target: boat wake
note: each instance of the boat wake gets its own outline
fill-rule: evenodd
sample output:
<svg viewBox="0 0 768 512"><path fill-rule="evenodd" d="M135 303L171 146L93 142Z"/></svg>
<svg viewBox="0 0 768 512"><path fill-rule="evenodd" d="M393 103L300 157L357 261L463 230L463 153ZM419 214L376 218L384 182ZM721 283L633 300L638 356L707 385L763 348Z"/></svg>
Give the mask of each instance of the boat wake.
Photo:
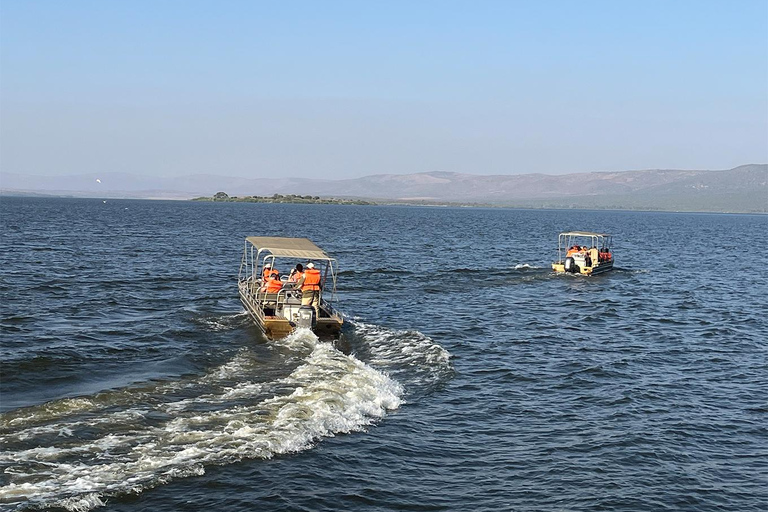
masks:
<svg viewBox="0 0 768 512"><path fill-rule="evenodd" d="M395 379L404 386L407 396L430 392L452 378L454 370L450 360L450 353L430 338L418 331L410 330L395 330L357 320L349 321L354 327L354 334L357 338L356 350L358 356L372 366L384 372Z"/></svg>
<svg viewBox="0 0 768 512"><path fill-rule="evenodd" d="M138 385L77 398L65 399L9 412L0 418L0 439L5 448L0 455L0 464L5 476L0 492L0 503L26 507L61 507L82 512L103 505L109 497L138 493L174 479L203 474L207 466L228 464L246 459L264 459L308 449L323 437L363 430L402 404L403 387L391 378L354 357L339 352L331 344L319 342L311 331L296 331L275 348L298 362L284 373L265 380L264 361L249 349L243 348L233 359L201 376L169 382Z"/></svg>
<svg viewBox="0 0 768 512"><path fill-rule="evenodd" d="M207 330L214 331L223 331L230 330L242 327L244 323L251 322L247 312L244 310L239 313L227 315L213 315L201 316L193 320L202 326Z"/></svg>
<svg viewBox="0 0 768 512"><path fill-rule="evenodd" d="M535 270L542 269L543 267L527 264L529 263L522 263L515 265L514 270Z"/></svg>

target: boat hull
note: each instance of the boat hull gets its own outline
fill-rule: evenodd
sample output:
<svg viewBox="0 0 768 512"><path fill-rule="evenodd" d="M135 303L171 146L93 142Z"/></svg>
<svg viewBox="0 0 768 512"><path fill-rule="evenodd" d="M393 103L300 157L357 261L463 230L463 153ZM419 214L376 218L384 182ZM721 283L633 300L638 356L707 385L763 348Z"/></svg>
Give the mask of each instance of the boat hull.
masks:
<svg viewBox="0 0 768 512"><path fill-rule="evenodd" d="M613 270L613 261L606 262L603 262L593 267L586 267L582 268L580 267L578 272L566 272L564 262L556 262L552 263L552 269L557 273L580 275L599 275Z"/></svg>
<svg viewBox="0 0 768 512"><path fill-rule="evenodd" d="M265 311L260 302L256 301L250 293L247 286L240 286L240 296L241 302L249 315L269 339L280 339L286 337L296 329L296 325L282 316L271 314L272 310ZM316 319L316 323L312 330L319 338L338 338L344 321L339 314L320 307L320 317Z"/></svg>

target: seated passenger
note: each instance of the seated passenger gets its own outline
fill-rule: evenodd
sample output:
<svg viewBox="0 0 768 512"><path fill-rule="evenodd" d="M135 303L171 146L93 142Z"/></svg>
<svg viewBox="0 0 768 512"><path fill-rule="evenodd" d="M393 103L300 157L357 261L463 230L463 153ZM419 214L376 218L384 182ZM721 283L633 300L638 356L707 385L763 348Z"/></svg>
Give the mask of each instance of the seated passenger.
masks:
<svg viewBox="0 0 768 512"><path fill-rule="evenodd" d="M268 278L266 282L262 288L267 293L276 293L280 291L282 287L282 283L279 276L279 272L273 272Z"/></svg>
<svg viewBox="0 0 768 512"><path fill-rule="evenodd" d="M299 281L303 275L304 271L303 267L300 262L291 272L288 278L288 283L295 283Z"/></svg>
<svg viewBox="0 0 768 512"><path fill-rule="evenodd" d="M275 268L272 267L274 266L270 263L266 263L264 266L262 274L262 280L266 283L273 272L277 272L279 271Z"/></svg>

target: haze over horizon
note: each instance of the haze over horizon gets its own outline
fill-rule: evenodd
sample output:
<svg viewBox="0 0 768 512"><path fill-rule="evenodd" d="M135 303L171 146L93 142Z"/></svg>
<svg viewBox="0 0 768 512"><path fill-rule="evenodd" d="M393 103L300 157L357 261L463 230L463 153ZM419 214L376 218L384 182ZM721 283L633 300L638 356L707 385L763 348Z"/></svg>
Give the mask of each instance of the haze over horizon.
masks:
<svg viewBox="0 0 768 512"><path fill-rule="evenodd" d="M206 174L252 178L283 177L343 179L371 175L445 171L474 174L563 173L644 169L729 169L743 164L768 162L768 3L763 1L717 2L549 2L545 4L489 1L480 3L436 1L372 4L352 2L272 4L240 1L103 3L78 0L64 3L32 1L0 4L0 170L7 173L59 176L74 174L121 172L159 176Z"/></svg>

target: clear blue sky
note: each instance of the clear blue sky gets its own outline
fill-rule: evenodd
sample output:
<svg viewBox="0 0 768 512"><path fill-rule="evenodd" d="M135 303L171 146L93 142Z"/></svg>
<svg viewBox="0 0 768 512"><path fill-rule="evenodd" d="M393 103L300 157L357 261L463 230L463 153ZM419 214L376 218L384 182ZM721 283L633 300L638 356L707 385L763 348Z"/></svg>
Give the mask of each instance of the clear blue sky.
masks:
<svg viewBox="0 0 768 512"><path fill-rule="evenodd" d="M294 1L290 2L153 0L111 1L3 0L0 4L0 170L13 173L51 175L114 171L171 176L200 173L250 177L284 176L341 178L380 173L406 173L441 170L481 174L552 173L655 168L724 169L747 163L768 163L768 0L565 1Z"/></svg>

